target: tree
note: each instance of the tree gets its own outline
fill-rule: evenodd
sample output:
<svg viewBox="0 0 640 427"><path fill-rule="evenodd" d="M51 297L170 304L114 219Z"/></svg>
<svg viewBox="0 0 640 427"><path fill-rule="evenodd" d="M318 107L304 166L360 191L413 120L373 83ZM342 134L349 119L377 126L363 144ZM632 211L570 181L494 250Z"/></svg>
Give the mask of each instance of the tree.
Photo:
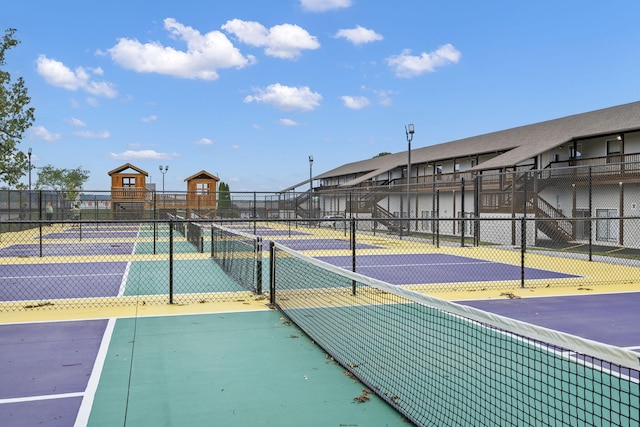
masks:
<svg viewBox="0 0 640 427"><path fill-rule="evenodd" d="M0 180L11 186L17 185L20 178L28 172L28 156L17 148L25 131L32 125L35 117L33 107L27 107L30 101L24 81L21 76L12 84L10 73L3 69L5 62L5 53L11 48L18 45L19 41L13 37L16 29L7 29L0 45Z"/></svg>
<svg viewBox="0 0 640 427"><path fill-rule="evenodd" d="M372 158L375 158L385 156L391 154L390 152L382 152L377 155Z"/></svg>
<svg viewBox="0 0 640 427"><path fill-rule="evenodd" d="M220 217L231 217L235 216L232 202L231 195L228 184L220 182L218 186L218 209Z"/></svg>
<svg viewBox="0 0 640 427"><path fill-rule="evenodd" d="M81 167L74 169L57 169L50 165L47 165L39 169L37 180L35 185L36 189L50 188L58 192L64 192L66 200L75 200L84 184L89 178L89 171L81 169Z"/></svg>

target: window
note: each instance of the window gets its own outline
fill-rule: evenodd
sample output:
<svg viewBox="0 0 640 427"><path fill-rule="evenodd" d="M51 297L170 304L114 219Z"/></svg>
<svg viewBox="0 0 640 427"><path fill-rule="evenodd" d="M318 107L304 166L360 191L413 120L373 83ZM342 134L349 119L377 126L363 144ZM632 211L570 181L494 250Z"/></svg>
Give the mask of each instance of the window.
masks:
<svg viewBox="0 0 640 427"><path fill-rule="evenodd" d="M196 183L196 195L199 196L204 196L209 195L210 184L208 183Z"/></svg>
<svg viewBox="0 0 640 427"><path fill-rule="evenodd" d="M122 180L122 184L123 188L134 188L136 187L135 182L135 177L123 177Z"/></svg>
<svg viewBox="0 0 640 427"><path fill-rule="evenodd" d="M621 140L617 139L613 139L615 140L610 140L606 141L607 157L607 163L614 163L622 161L620 157L621 151L621 146L622 148Z"/></svg>
<svg viewBox="0 0 640 427"><path fill-rule="evenodd" d="M596 240L603 241L613 242L617 241L619 235L618 228L619 223L617 219L613 219L618 215L617 209L596 209L596 215L598 218L596 221Z"/></svg>
<svg viewBox="0 0 640 427"><path fill-rule="evenodd" d="M577 144L574 146L570 146L570 157L573 159L580 158L582 155L582 144Z"/></svg>

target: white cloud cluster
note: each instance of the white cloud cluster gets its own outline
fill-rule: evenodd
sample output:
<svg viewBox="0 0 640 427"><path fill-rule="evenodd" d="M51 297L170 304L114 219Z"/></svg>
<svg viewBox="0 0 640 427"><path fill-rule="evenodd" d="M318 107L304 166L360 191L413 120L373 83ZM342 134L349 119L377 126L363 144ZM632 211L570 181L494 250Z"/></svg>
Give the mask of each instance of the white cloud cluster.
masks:
<svg viewBox="0 0 640 427"><path fill-rule="evenodd" d="M319 93L311 91L309 87L305 86L299 87L291 87L276 83L263 88L254 89L255 95L250 95L244 98L245 103L255 102L269 104L279 109L287 111L297 110L308 111L313 110L319 106L322 97Z"/></svg>
<svg viewBox="0 0 640 427"><path fill-rule="evenodd" d="M52 142L61 139L62 135L57 133L53 133L48 130L42 126L34 126L31 132L36 137L44 140L48 142Z"/></svg>
<svg viewBox="0 0 640 427"><path fill-rule="evenodd" d="M147 117L143 117L141 120L142 122L147 123L153 122L157 120L159 118L155 115L151 115Z"/></svg>
<svg viewBox="0 0 640 427"><path fill-rule="evenodd" d="M342 96L341 99L343 100L344 104L347 108L354 109L361 109L369 105L370 105L370 100L363 96L359 96L355 97L351 96Z"/></svg>
<svg viewBox="0 0 640 427"><path fill-rule="evenodd" d="M178 38L186 42L187 47L186 51L178 50L156 42L142 43L137 40L124 38L119 39L118 44L107 50L113 61L125 68L144 73L156 73L191 79L214 80L218 79L217 69L236 67L242 68L253 63L255 58L249 56L245 57L240 52L221 31L212 31L204 35L192 28L179 23L174 18L168 18L163 21L165 29Z"/></svg>
<svg viewBox="0 0 640 427"><path fill-rule="evenodd" d="M267 28L258 22L233 19L225 23L221 28L226 31L236 36L241 42L252 46L265 48L265 55L285 59L294 59L298 58L303 50L314 50L319 48L320 44L315 36L310 35L306 30L296 25L288 24L282 24Z"/></svg>
<svg viewBox="0 0 640 427"><path fill-rule="evenodd" d="M352 0L300 0L300 4L305 10L313 12L322 12L334 9L351 7Z"/></svg>
<svg viewBox="0 0 640 427"><path fill-rule="evenodd" d="M287 127L291 127L298 126L299 124L299 123L291 119L287 118L283 118L279 120L279 123L283 126Z"/></svg>
<svg viewBox="0 0 640 427"><path fill-rule="evenodd" d="M114 98L118 95L112 83L101 81L96 81L92 79L92 75L103 75L102 69L88 69L81 67L72 70L59 61L48 58L44 55L39 55L36 65L38 73L52 86L61 87L71 91L82 90L93 95Z"/></svg>
<svg viewBox="0 0 640 427"><path fill-rule="evenodd" d="M200 139L194 142L194 144L199 145L209 145L213 144L213 141L207 138L200 138Z"/></svg>
<svg viewBox="0 0 640 427"><path fill-rule="evenodd" d="M394 71L396 76L405 78L417 76L429 72L433 72L438 67L459 62L461 54L452 44L445 44L432 53L423 53L419 56L411 55L411 50L405 50L399 55L387 58L387 63Z"/></svg>
<svg viewBox="0 0 640 427"><path fill-rule="evenodd" d="M82 127L86 126L86 123L81 120L74 117L73 116L72 118L65 120L73 126L78 127Z"/></svg>
<svg viewBox="0 0 640 427"><path fill-rule="evenodd" d="M356 45L366 44L371 42L383 40L383 36L375 32L374 30L368 29L358 25L354 28L350 29L340 29L335 35L336 38L343 38Z"/></svg>
<svg viewBox="0 0 640 427"><path fill-rule="evenodd" d="M93 139L106 139L110 137L111 136L110 132L106 131L99 132L85 131L76 131L78 132L74 132L74 135L79 137Z"/></svg>

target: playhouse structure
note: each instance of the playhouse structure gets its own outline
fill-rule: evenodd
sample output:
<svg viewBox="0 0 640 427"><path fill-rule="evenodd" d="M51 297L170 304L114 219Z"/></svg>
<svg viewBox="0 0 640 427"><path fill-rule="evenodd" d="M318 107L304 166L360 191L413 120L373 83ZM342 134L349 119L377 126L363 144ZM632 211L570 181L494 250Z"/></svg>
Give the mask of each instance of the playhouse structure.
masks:
<svg viewBox="0 0 640 427"><path fill-rule="evenodd" d="M219 178L203 170L183 180L187 183L187 190L183 192L174 192L156 191L154 186L147 184L148 173L129 163L107 172L111 178L111 210L113 219L135 219L152 218L148 212L153 212L161 216L166 213L177 214L184 214L188 218L196 215L202 217L211 217L215 216L217 201L216 195Z"/></svg>

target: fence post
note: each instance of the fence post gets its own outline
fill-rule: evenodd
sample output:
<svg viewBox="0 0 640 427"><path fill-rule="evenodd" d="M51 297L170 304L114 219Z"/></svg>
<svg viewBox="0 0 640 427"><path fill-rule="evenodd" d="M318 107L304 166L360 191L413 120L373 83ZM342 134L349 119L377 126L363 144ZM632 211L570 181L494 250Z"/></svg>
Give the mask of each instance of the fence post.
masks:
<svg viewBox="0 0 640 427"><path fill-rule="evenodd" d="M42 190L40 190L39 193L39 199L38 203L39 207L38 206L39 212L39 257L43 258L43 234L42 213Z"/></svg>
<svg viewBox="0 0 640 427"><path fill-rule="evenodd" d="M262 295L262 267L263 269L262 245L263 245L261 236L256 239L256 249L255 247L256 255L256 291L258 295Z"/></svg>
<svg viewBox="0 0 640 427"><path fill-rule="evenodd" d="M526 216L521 217L521 288L525 289L525 263L526 241Z"/></svg>
<svg viewBox="0 0 640 427"><path fill-rule="evenodd" d="M275 305L276 303L276 296L275 275L276 271L275 260L275 243L270 240L269 245L270 257L269 255L270 265L269 264L270 272L269 278L270 282L270 304Z"/></svg>
<svg viewBox="0 0 640 427"><path fill-rule="evenodd" d="M153 208L153 212L152 214L154 222L153 223L153 253L155 256L156 252L156 247L158 235L158 217L156 205L156 193L154 190L152 194Z"/></svg>
<svg viewBox="0 0 640 427"><path fill-rule="evenodd" d="M465 247L465 230L466 226L465 213L465 181L463 176L461 179L461 227L460 225L461 231L461 247Z"/></svg>
<svg viewBox="0 0 640 427"><path fill-rule="evenodd" d="M173 230L174 226L173 219L170 219L169 222L169 304L173 304Z"/></svg>
<svg viewBox="0 0 640 427"><path fill-rule="evenodd" d="M589 214L589 218L590 216L589 223L589 252L588 257L589 261L592 261L593 232L593 217L592 190L592 168L590 165L588 172L588 192Z"/></svg>
<svg viewBox="0 0 640 427"><path fill-rule="evenodd" d="M351 236L350 237L350 244L352 252L352 272L356 272L356 234L355 236L356 228L356 223L355 218L351 218L350 221ZM356 281L352 279L352 295L355 296L356 294Z"/></svg>
<svg viewBox="0 0 640 427"><path fill-rule="evenodd" d="M436 190L436 225L435 244L438 249L440 246L440 190Z"/></svg>

